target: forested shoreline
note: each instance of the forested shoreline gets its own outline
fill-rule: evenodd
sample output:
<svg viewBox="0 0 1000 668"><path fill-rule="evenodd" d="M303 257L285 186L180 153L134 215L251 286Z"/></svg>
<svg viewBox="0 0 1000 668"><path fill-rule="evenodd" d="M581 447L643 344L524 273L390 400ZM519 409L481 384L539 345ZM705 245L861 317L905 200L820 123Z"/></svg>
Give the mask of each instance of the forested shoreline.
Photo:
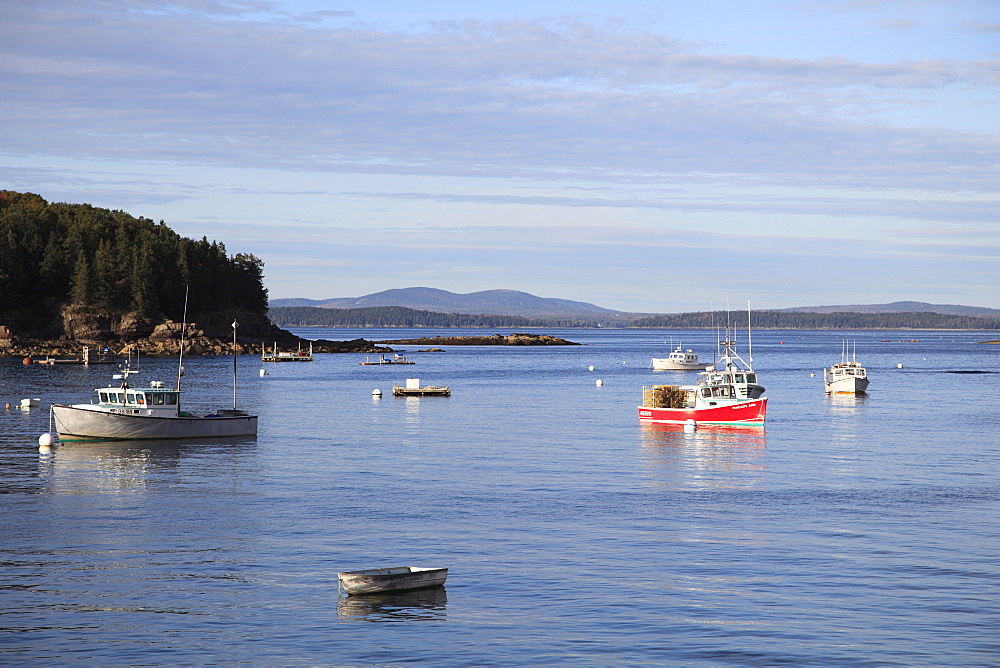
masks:
<svg viewBox="0 0 1000 668"><path fill-rule="evenodd" d="M400 328L493 328L508 327L531 328L609 328L602 321L583 319L546 319L499 315L475 315L433 312L395 306L348 309L334 309L314 307L274 307L269 310L270 320L281 327ZM813 313L764 310L752 312L753 327L757 329L858 330L942 329L965 330L1000 330L1000 319L950 315L928 312L888 313ZM660 315L640 317L614 324L616 328L682 329L715 329L729 322L745 327L746 314L717 311Z"/></svg>
<svg viewBox="0 0 1000 668"><path fill-rule="evenodd" d="M228 254L222 242L184 238L162 222L85 204L50 203L37 194L0 190L0 348L5 355L77 353L85 345L106 347L118 353L140 347L146 354L176 354L182 331L186 332L186 351L204 354L234 349L244 353L263 340L292 345L300 339L272 325L266 317L268 294L263 282L263 261L249 253ZM233 322L238 322L237 343L233 343Z"/></svg>
<svg viewBox="0 0 1000 668"><path fill-rule="evenodd" d="M250 254L228 255L222 242L184 238L161 222L84 204L49 203L36 194L0 191L0 313L2 325L28 333L44 333L58 323L59 307L69 304L83 311L116 315L133 313L142 318L180 320L184 313L186 287L190 286L188 312L193 317L226 312L241 312L266 315L267 291L263 284L263 261Z"/></svg>

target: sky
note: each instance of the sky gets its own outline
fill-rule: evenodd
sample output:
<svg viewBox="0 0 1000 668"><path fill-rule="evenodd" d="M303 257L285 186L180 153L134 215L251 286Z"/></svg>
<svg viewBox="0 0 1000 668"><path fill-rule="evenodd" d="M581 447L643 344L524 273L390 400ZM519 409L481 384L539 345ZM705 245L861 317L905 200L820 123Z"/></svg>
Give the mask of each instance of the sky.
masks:
<svg viewBox="0 0 1000 668"><path fill-rule="evenodd" d="M185 237L220 240L230 253L252 253L262 259L270 298L352 298L392 288L431 287L461 293L506 288L633 312L670 313L748 301L756 308L919 301L1000 308L1000 3L995 0L657 0L424 1L420 2L297 0L0 0L0 189L37 193L51 202L87 203L163 222Z"/></svg>

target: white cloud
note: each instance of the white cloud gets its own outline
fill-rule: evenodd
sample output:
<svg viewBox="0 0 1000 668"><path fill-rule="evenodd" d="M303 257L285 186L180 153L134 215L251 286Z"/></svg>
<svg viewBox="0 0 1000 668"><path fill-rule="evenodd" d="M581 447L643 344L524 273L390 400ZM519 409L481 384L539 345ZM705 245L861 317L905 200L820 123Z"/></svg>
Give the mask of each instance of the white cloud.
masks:
<svg viewBox="0 0 1000 668"><path fill-rule="evenodd" d="M754 251L775 296L797 283L824 292L822 282L789 280L809 265L793 256L857 255L845 240L864 241L864 254L904 242L904 254L861 266L860 273L893 269L885 284L891 291L905 262L942 262L982 262L952 242L982 240L987 261L995 251L1000 140L995 128L1000 70L987 45L995 20L989 6L960 1L951 20L937 22L941 40L923 39L939 14L920 13L906 3L806 4L756 17L742 3L729 3L733 16L703 14L688 4L630 18L601 14L611 3L590 5L591 14L568 16L558 1L514 13L493 5L433 3L419 23L390 22L382 4L325 6L319 3L187 1L173 3L57 0L9 7L0 28L0 178L6 187L131 211L188 230L217 230L231 249L247 243L278 271L295 252L304 257L296 272L372 271L401 282L407 271L433 275L455 291L508 287L532 291L527 279L560 280L570 297L590 301L585 290L632 293L645 268L659 268L654 249L676 243L705 260L731 237ZM338 235L325 246L290 246L287 237L335 229ZM614 282L591 274L602 247L616 253ZM939 278L962 284L975 295L984 274L978 270ZM380 267L376 250L392 229L402 234L388 245L393 268ZM942 255L923 246L916 261L917 242L942 244ZM874 47L882 38L904 57ZM839 299L792 298L791 305ZM295 276L273 277L292 290ZM700 228L729 235L700 238ZM560 271L542 269L558 255ZM333 257L346 246L352 257Z"/></svg>

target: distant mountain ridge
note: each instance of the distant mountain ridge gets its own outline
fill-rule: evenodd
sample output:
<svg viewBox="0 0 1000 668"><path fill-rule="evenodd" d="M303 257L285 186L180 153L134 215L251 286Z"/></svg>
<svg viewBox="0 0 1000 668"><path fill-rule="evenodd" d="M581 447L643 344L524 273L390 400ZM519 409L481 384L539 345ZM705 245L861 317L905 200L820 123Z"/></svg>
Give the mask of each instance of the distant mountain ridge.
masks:
<svg viewBox="0 0 1000 668"><path fill-rule="evenodd" d="M861 305L848 305L797 307L775 310L787 312L818 313L903 313L928 312L949 315L991 317L1000 317L1000 309L947 304L936 304L914 301L899 301L883 304Z"/></svg>
<svg viewBox="0 0 1000 668"><path fill-rule="evenodd" d="M529 317L563 318L584 316L612 316L619 312L603 308L590 303L554 298L545 298L514 290L491 290L462 294L426 287L409 288L388 290L356 298L338 298L323 300L316 300L296 298L271 300L270 307L306 306L333 309L349 309L375 307L400 306L417 310L450 313L484 315L513 315Z"/></svg>
<svg viewBox="0 0 1000 668"><path fill-rule="evenodd" d="M298 298L272 299L268 307L316 307L330 309L353 309L379 307L401 307L424 311L473 315L498 315L560 319L571 318L625 322L648 316L671 315L662 313L632 313L608 309L586 302L540 297L519 291L499 289L462 294L426 287L414 287L382 291L356 298L336 298L321 300ZM933 313L957 316L972 316L1000 319L1000 309L913 301L898 301L884 304L857 305L807 306L773 310L777 312L830 314L837 313Z"/></svg>

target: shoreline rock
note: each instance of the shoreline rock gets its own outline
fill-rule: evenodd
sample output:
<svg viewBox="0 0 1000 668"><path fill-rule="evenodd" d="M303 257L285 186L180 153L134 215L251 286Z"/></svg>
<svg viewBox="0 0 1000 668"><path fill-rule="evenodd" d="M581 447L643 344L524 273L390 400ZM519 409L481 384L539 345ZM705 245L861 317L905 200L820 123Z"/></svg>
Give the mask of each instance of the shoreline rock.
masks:
<svg viewBox="0 0 1000 668"><path fill-rule="evenodd" d="M380 341L377 343L399 345L480 345L503 346L537 346L560 345L583 345L581 344L549 335L525 333L514 333L506 336L499 334L487 336L428 337L413 339L389 340Z"/></svg>
<svg viewBox="0 0 1000 668"><path fill-rule="evenodd" d="M129 356L158 357L177 357L180 340L168 338L159 340L147 339L125 343L96 345L66 340L51 341L35 340L19 340L0 350L0 358L31 358L34 363L47 358L66 359L82 359L84 347L89 347L92 358L97 358L107 348L116 360L125 361ZM391 348L363 339L346 341L334 341L326 340L312 341L314 353L383 353L394 352ZM185 356L233 355L233 342L201 336L185 337ZM261 355L261 343L236 342L236 355ZM307 350L310 341L303 339L291 345L286 342L277 346L279 351L295 350L300 342Z"/></svg>

